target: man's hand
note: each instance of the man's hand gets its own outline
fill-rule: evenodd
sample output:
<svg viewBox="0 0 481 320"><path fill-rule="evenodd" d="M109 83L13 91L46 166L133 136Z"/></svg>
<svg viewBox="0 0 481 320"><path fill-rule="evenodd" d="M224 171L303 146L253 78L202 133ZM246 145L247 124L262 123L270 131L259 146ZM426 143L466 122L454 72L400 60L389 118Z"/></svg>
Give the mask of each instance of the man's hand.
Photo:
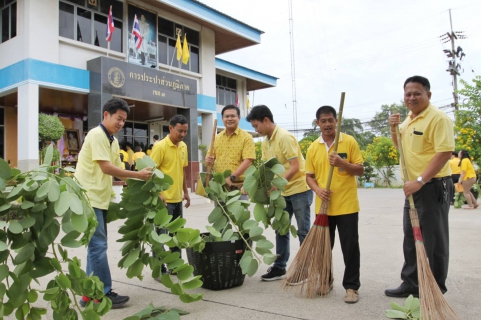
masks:
<svg viewBox="0 0 481 320"><path fill-rule="evenodd" d="M320 189L316 191L317 196L319 196L322 200L327 201L331 200L330 199L330 195L334 192L333 191L321 188L318 188Z"/></svg>
<svg viewBox="0 0 481 320"><path fill-rule="evenodd" d="M411 180L413 181L408 181L404 183L403 188L404 192L406 197L408 197L422 188L422 184L416 180Z"/></svg>
<svg viewBox="0 0 481 320"><path fill-rule="evenodd" d="M227 177L226 179L226 183L230 188L232 186L232 182L230 178L231 177Z"/></svg>
<svg viewBox="0 0 481 320"><path fill-rule="evenodd" d="M215 157L213 156L206 156L205 158L205 162L206 166L211 167L214 165Z"/></svg>
<svg viewBox="0 0 481 320"><path fill-rule="evenodd" d="M391 131L394 131L394 128L395 126L400 124L400 113L396 113L398 114L391 114L393 115L389 116L388 121L391 128Z"/></svg>
<svg viewBox="0 0 481 320"><path fill-rule="evenodd" d="M153 168L151 167L147 167L138 172L139 174L139 179L146 181L150 179L153 173Z"/></svg>
<svg viewBox="0 0 481 320"><path fill-rule="evenodd" d="M163 202L166 207L167 205L167 203L165 197L160 194L159 193L159 197Z"/></svg>
<svg viewBox="0 0 481 320"><path fill-rule="evenodd" d="M345 162L344 158L343 160L338 154L335 154L333 153L329 155L329 163L331 166L338 167L342 168Z"/></svg>
<svg viewBox="0 0 481 320"><path fill-rule="evenodd" d="M184 194L183 200L186 200L185 207L186 208L188 208L190 205L190 196L188 194Z"/></svg>
<svg viewBox="0 0 481 320"><path fill-rule="evenodd" d="M267 191L267 195L270 197L270 193L276 190L278 190L277 187L273 186L272 187L271 189Z"/></svg>

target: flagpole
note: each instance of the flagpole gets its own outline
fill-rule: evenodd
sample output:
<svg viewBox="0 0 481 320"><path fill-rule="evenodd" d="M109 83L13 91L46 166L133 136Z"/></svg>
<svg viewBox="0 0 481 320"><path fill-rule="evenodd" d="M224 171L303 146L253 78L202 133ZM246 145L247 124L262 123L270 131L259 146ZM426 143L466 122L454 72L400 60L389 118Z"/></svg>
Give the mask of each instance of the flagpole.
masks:
<svg viewBox="0 0 481 320"><path fill-rule="evenodd" d="M108 42L107 53L107 58L109 55L110 45L110 41Z"/></svg>
<svg viewBox="0 0 481 320"><path fill-rule="evenodd" d="M174 57L176 53L177 48L175 47L174 46L175 49L173 53L173 55L171 61L170 67L169 70L169 74L171 71Z"/></svg>

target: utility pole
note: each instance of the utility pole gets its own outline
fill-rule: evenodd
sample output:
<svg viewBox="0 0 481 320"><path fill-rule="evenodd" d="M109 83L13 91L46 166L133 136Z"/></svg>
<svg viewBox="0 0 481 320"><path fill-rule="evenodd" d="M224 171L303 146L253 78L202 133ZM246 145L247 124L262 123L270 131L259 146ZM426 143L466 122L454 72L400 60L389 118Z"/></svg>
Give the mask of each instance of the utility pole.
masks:
<svg viewBox="0 0 481 320"><path fill-rule="evenodd" d="M462 72L461 65L457 61L458 57L460 62L465 55L465 54L459 45L455 50L455 39L464 39L468 38L463 33L463 31L458 31L454 32L453 29L451 13L451 9L449 9L449 14L451 31L444 34L440 36L442 43L451 42L451 50L445 49L443 51L447 57L451 59L448 63L448 68L446 71L452 75L453 79L453 89L454 107L457 112L458 108L458 104L457 83L457 76L460 76L460 72Z"/></svg>
<svg viewBox="0 0 481 320"><path fill-rule="evenodd" d="M289 24L290 44L291 66L292 93L293 115L294 132L296 132L296 139L297 137L297 110L296 87L295 65L294 48L294 42L293 21L292 4L292 0L288 0L289 8Z"/></svg>

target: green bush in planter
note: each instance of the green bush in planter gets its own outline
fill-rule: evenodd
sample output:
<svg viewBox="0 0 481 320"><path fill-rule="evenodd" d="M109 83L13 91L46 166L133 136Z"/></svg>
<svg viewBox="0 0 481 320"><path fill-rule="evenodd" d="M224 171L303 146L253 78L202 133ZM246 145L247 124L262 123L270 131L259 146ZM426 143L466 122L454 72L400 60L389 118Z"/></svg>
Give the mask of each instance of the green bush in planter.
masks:
<svg viewBox="0 0 481 320"><path fill-rule="evenodd" d="M44 142L51 141L57 141L63 136L65 129L60 119L56 116L43 114L39 114L39 136L40 140Z"/></svg>

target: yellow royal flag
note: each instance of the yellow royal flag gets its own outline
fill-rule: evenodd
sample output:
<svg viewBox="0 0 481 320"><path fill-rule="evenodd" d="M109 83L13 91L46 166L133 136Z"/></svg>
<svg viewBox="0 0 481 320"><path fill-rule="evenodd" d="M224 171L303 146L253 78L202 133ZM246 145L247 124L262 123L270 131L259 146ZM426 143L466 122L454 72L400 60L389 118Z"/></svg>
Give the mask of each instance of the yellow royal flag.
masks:
<svg viewBox="0 0 481 320"><path fill-rule="evenodd" d="M177 52L176 59L179 60L181 59L182 55L182 48L180 39L180 35L178 35L175 47L176 47Z"/></svg>
<svg viewBox="0 0 481 320"><path fill-rule="evenodd" d="M187 41L186 34L184 34L184 39L182 53L182 62L185 64L187 64L189 60L190 56L190 54Z"/></svg>
<svg viewBox="0 0 481 320"><path fill-rule="evenodd" d="M248 110L250 111L251 107L250 104L249 97L247 94L246 99L246 105Z"/></svg>

